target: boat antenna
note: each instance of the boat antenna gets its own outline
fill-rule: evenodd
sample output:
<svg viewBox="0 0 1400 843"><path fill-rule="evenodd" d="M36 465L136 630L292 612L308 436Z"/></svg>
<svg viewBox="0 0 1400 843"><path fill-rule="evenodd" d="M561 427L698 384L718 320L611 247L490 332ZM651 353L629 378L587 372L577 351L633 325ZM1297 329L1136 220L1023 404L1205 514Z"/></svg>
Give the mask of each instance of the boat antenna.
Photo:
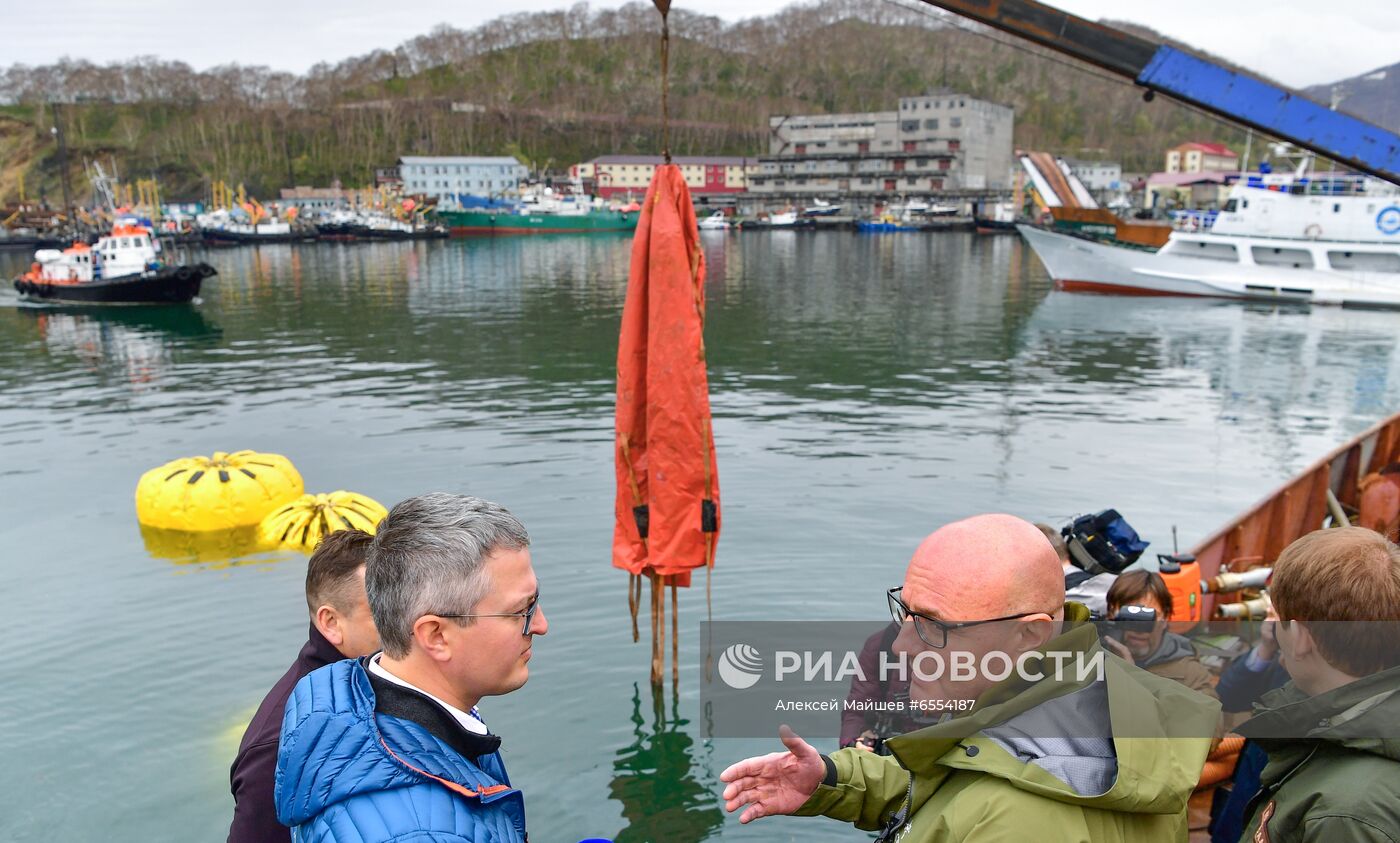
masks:
<svg viewBox="0 0 1400 843"><path fill-rule="evenodd" d="M1173 556L1179 556L1179 551L1177 535L1177 527L1174 523L1172 526L1173 552Z"/></svg>
<svg viewBox="0 0 1400 843"><path fill-rule="evenodd" d="M669 116L669 37L668 16L671 0L652 0L661 15L662 19L662 27L660 41L661 80L662 84L661 102L662 110L662 152L664 163L669 165L672 161L670 147Z"/></svg>

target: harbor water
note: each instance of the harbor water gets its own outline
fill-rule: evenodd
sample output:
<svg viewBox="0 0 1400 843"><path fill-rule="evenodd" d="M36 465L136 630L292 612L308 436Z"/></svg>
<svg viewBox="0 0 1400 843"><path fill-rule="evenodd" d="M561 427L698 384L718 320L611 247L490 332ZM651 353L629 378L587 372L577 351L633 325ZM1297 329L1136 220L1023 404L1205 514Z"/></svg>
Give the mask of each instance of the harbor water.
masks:
<svg viewBox="0 0 1400 843"><path fill-rule="evenodd" d="M823 820L770 819L743 827L722 812L717 774L741 756L778 748L777 742L705 738L698 703L698 625L705 617L703 577L681 599L683 669L678 698L652 696L647 642L631 643L625 575L609 566L613 496L612 381L631 239L602 235L346 245L298 244L207 252L218 272L193 308L78 310L22 306L7 285L0 297L0 553L8 668L0 690L0 840L223 840L232 808L227 772L244 723L306 637L303 555L259 553L230 564L208 548L151 544L136 526L132 492L142 471L176 457L248 448L289 455L313 492L353 489L387 503L434 489L478 495L507 504L528 526L551 632L536 643L527 686L481 705L525 798L531 837L544 843L599 837L622 841L857 840L864 835ZM1174 524L1185 549L1327 451L1400 407L1396 314L1078 295L1053 291L1041 264L1017 238L948 234L778 233L707 232L709 366L725 520L712 585L717 620L879 619L917 541L948 519L995 510L1060 524L1076 514L1116 506L1157 550L1169 549ZM0 277L13 278L30 256L0 254Z"/></svg>

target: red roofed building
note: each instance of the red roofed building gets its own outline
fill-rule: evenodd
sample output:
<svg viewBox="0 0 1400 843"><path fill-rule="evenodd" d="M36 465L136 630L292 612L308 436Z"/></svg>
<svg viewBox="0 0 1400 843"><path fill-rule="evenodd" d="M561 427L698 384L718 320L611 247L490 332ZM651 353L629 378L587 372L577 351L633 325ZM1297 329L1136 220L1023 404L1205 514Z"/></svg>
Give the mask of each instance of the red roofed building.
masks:
<svg viewBox="0 0 1400 843"><path fill-rule="evenodd" d="M1187 142L1167 151L1164 172L1169 173L1186 173L1238 171L1239 162L1238 155L1222 144L1198 142Z"/></svg>
<svg viewBox="0 0 1400 843"><path fill-rule="evenodd" d="M629 193L639 197L645 194L655 168L663 162L662 156L634 155L607 155L570 167L570 178L591 184L596 195L606 198ZM691 194L725 194L744 192L747 187L747 169L756 166L756 160L729 156L672 156L672 162L678 165Z"/></svg>

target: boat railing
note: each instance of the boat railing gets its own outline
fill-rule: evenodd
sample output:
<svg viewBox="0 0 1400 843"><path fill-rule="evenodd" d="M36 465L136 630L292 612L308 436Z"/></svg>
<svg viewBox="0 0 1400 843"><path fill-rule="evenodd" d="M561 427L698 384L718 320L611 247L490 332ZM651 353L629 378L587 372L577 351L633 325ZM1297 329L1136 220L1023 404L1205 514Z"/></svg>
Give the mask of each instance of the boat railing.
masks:
<svg viewBox="0 0 1400 843"><path fill-rule="evenodd" d="M1219 214L1219 210L1206 210L1189 209L1172 211L1170 215L1172 228L1177 231L1193 232L1208 231L1212 228Z"/></svg>

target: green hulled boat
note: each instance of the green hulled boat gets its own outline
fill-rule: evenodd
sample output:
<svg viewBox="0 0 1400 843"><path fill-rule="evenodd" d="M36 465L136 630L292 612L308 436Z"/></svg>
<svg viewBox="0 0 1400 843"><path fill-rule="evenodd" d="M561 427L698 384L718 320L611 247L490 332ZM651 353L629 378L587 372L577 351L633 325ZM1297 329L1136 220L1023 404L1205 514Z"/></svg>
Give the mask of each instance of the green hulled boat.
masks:
<svg viewBox="0 0 1400 843"><path fill-rule="evenodd" d="M439 210L436 215L439 223L447 227L453 236L476 235L544 233L630 232L635 230L640 211L592 209L585 212L555 213L532 211L514 211L510 209L482 209L478 210Z"/></svg>

